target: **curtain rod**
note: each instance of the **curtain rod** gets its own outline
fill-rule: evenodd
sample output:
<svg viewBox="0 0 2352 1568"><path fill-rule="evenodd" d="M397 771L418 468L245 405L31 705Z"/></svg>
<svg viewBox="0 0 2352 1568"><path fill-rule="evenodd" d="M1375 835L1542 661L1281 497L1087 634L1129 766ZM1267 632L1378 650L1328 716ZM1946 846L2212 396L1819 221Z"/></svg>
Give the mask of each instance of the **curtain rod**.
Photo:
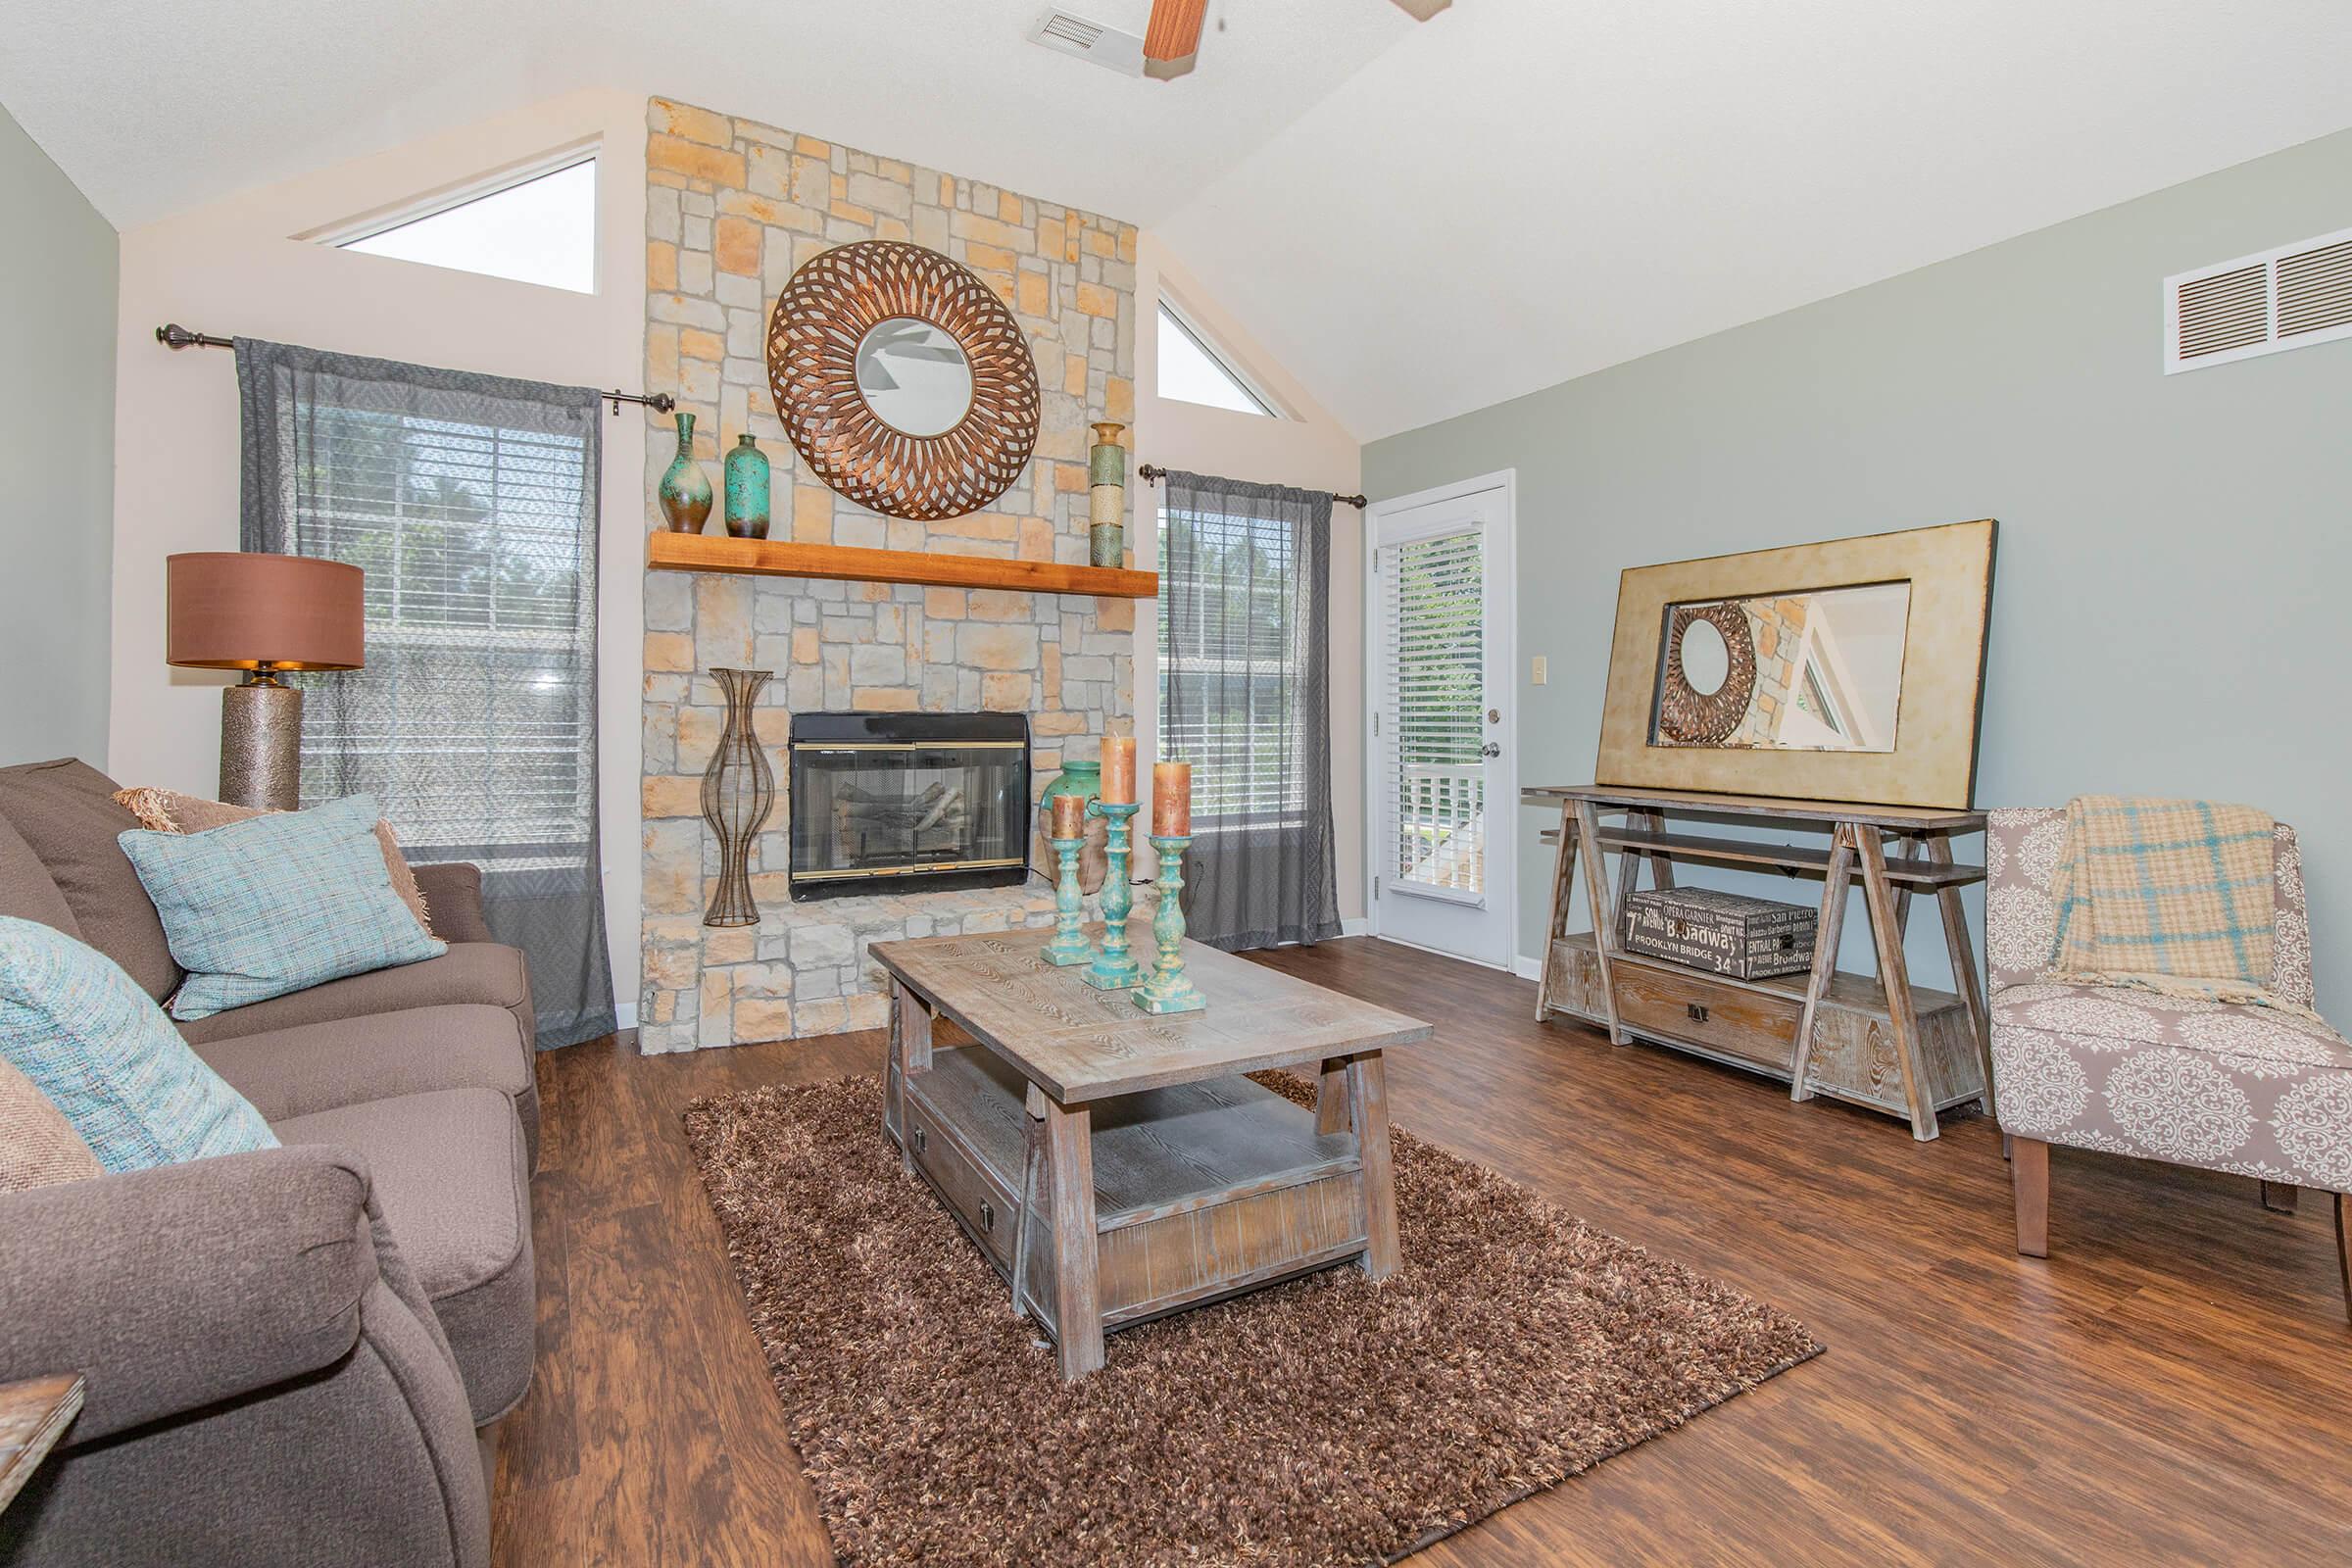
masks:
<svg viewBox="0 0 2352 1568"><path fill-rule="evenodd" d="M219 348L234 348L233 340L192 331L173 322L156 328L156 340L176 351L192 347ZM610 400L612 414L618 415L621 403L641 405L665 414L674 411L676 401L668 392L646 395L625 393L615 390L599 393L600 398Z"/></svg>
<svg viewBox="0 0 2352 1568"><path fill-rule="evenodd" d="M1146 464L1139 466L1136 471L1140 477L1155 484L1165 478L1169 470L1163 467ZM1331 498L1335 503L1347 505L1362 510L1368 507L1368 498L1362 494L1347 495L1332 493Z"/></svg>

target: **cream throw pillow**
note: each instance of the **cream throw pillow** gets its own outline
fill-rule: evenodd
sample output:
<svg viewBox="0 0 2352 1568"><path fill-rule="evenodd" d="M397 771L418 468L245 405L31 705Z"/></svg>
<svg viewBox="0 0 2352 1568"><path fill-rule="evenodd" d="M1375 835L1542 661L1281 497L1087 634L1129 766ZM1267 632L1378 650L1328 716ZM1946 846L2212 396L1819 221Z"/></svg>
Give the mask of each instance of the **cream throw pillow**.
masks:
<svg viewBox="0 0 2352 1568"><path fill-rule="evenodd" d="M175 834L196 833L272 813L156 787L120 790L113 799L134 814L145 829ZM378 819L374 829L396 894L428 935L432 935L429 912L423 894L399 846L390 823Z"/></svg>
<svg viewBox="0 0 2352 1568"><path fill-rule="evenodd" d="M12 1193L103 1175L105 1171L94 1153L58 1107L24 1074L5 1058L0 1058L0 1193Z"/></svg>

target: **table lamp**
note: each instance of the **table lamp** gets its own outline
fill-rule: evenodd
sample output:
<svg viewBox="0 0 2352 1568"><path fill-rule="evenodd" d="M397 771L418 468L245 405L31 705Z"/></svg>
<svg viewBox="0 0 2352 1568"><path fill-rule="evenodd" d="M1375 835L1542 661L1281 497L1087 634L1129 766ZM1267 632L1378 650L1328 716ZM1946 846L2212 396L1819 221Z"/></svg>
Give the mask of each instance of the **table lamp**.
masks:
<svg viewBox="0 0 2352 1568"><path fill-rule="evenodd" d="M173 555L167 559L167 662L173 666L242 670L244 679L223 691L219 794L228 804L264 809L296 809L299 804L302 693L276 678L284 671L346 670L362 667L365 654L364 570L328 560L261 553L210 552Z"/></svg>

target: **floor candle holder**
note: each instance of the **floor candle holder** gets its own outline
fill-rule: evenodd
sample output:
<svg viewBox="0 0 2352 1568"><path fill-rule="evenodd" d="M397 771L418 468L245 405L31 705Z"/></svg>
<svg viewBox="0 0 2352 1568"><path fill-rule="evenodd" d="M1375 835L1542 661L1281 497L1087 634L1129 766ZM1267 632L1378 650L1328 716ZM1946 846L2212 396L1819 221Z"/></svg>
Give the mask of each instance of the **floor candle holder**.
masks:
<svg viewBox="0 0 2352 1568"><path fill-rule="evenodd" d="M1110 803L1098 800L1088 803L1087 814L1106 819L1108 870L1101 897L1104 925L1102 943L1089 968L1080 976L1088 985L1104 990L1125 990L1141 984L1146 972L1129 951L1126 922L1133 906L1133 889L1130 881L1131 836L1130 820L1139 808L1138 802Z"/></svg>
<svg viewBox="0 0 2352 1568"><path fill-rule="evenodd" d="M1093 948L1085 937L1082 918L1083 903L1078 867L1084 835L1066 839L1049 838L1059 864L1055 895L1054 938L1040 951L1045 961L1057 966L1071 966L1088 963L1094 956Z"/></svg>
<svg viewBox="0 0 2352 1568"><path fill-rule="evenodd" d="M1184 854L1192 837L1153 835L1148 837L1158 857L1159 873L1157 903L1152 927L1157 949L1156 962L1150 979L1130 997L1137 1006L1155 1015L1204 1009L1207 1000L1185 975L1182 951L1186 922L1181 904Z"/></svg>

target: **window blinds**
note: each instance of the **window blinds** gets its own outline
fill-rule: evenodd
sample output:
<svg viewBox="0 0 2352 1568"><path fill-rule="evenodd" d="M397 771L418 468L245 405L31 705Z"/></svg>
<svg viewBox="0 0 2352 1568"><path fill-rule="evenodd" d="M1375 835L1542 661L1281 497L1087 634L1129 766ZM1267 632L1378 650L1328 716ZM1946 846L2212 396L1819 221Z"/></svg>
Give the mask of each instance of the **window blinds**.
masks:
<svg viewBox="0 0 2352 1568"><path fill-rule="evenodd" d="M1483 893L1486 768L1484 761L1484 534L1476 529L1389 545L1380 551L1379 573L1384 603L1383 761L1389 777L1393 831L1391 874L1400 879L1464 893Z"/></svg>
<svg viewBox="0 0 2352 1568"><path fill-rule="evenodd" d="M1305 752L1294 739L1302 728L1301 698L1307 664L1306 618L1296 581L1300 565L1298 543L1291 525L1281 519L1170 511L1161 521L1159 642L1161 757L1194 763L1194 817L1278 820L1301 814L1305 801Z"/></svg>

